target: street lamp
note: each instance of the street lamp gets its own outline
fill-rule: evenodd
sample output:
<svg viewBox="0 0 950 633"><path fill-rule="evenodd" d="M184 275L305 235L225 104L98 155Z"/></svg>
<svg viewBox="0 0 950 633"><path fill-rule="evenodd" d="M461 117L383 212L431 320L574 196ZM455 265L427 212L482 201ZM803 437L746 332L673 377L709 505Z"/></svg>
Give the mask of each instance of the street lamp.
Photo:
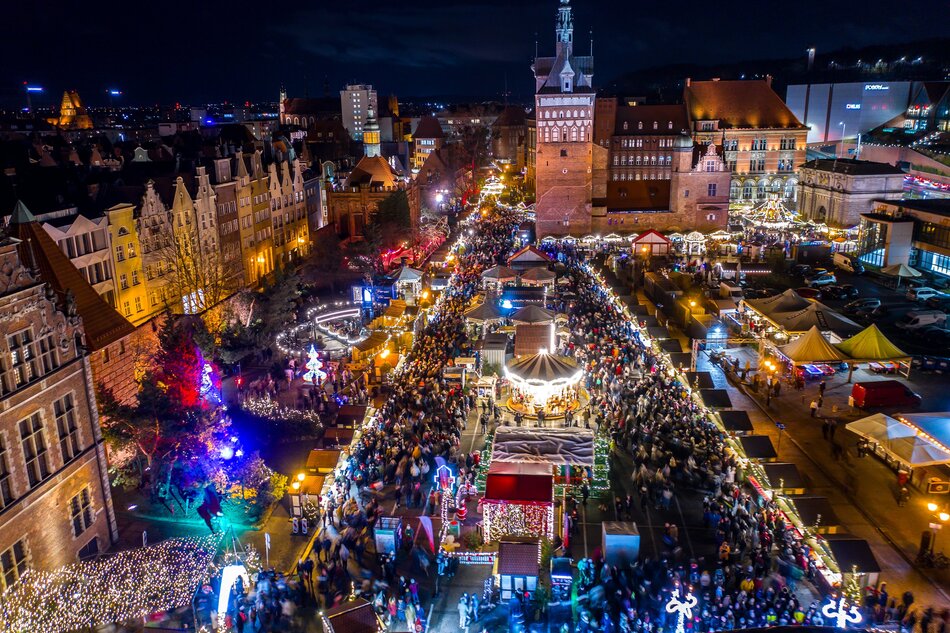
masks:
<svg viewBox="0 0 950 633"><path fill-rule="evenodd" d="M935 548L935 544L938 531L942 529L943 525L950 519L950 514L945 506L941 509L937 503L933 502L928 502L927 507L933 519L936 519L939 523L931 521L929 525L932 532L932 537L930 543L930 555L933 556Z"/></svg>
<svg viewBox="0 0 950 633"><path fill-rule="evenodd" d="M840 127L841 125L842 130L842 134L841 138L842 144L842 149L844 149L844 142L846 135L846 123L842 121L838 123Z"/></svg>

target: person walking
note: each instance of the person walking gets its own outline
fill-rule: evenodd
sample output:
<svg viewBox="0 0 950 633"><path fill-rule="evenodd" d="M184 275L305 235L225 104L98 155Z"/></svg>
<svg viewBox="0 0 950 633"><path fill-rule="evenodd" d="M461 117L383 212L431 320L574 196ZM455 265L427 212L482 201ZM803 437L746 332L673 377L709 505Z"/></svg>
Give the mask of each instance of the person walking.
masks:
<svg viewBox="0 0 950 633"><path fill-rule="evenodd" d="M831 419L828 424L829 430L829 439L834 442L835 435L838 423L836 419Z"/></svg>
<svg viewBox="0 0 950 633"><path fill-rule="evenodd" d="M812 418L815 418L818 412L819 406L819 404L817 400L813 400L810 404L810 414Z"/></svg>

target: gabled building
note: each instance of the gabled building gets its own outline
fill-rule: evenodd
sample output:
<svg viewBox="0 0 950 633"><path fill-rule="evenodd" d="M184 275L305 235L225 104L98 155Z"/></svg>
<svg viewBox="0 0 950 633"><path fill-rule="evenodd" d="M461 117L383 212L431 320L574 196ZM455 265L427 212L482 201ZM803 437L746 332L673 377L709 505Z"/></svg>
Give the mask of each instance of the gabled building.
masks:
<svg viewBox="0 0 950 633"><path fill-rule="evenodd" d="M950 81L937 81L935 82L923 82L913 96L905 114L902 127L907 130L941 132L950 132Z"/></svg>
<svg viewBox="0 0 950 633"><path fill-rule="evenodd" d="M891 164L843 158L839 159L816 159L803 164L799 171L799 211L807 219L817 223L825 223L835 227L846 228L858 226L862 214L873 213L880 200L899 199L903 196L904 172Z"/></svg>
<svg viewBox="0 0 950 633"><path fill-rule="evenodd" d="M446 136L438 120L432 116L426 116L421 118L412 134L413 138L413 149L412 166L413 170L419 169L425 162L431 152L443 147L446 141Z"/></svg>
<svg viewBox="0 0 950 633"><path fill-rule="evenodd" d="M687 78L684 90L684 99L694 140L704 144L712 142L722 146L725 160L733 176L730 194L730 202L752 204L766 199L769 194L777 194L787 206L794 207L797 195L797 167L804 163L808 130L771 88L771 80L713 81L693 81Z"/></svg>
<svg viewBox="0 0 950 633"><path fill-rule="evenodd" d="M118 536L109 482L105 452L95 401L93 375L81 317L75 304L79 292L103 302L88 284L75 294L62 293L45 279L51 274L45 254L58 254L58 265L70 267L79 283L86 283L24 206L14 211L12 231L24 237L0 236L0 319L5 323L0 342L0 498L0 592L8 588L30 570L51 570L95 555L109 548Z"/></svg>
<svg viewBox="0 0 950 633"><path fill-rule="evenodd" d="M527 157L527 118L524 108L517 106L507 106L498 116L492 124L492 155L496 163L509 167L513 171L520 172L525 168Z"/></svg>
<svg viewBox="0 0 950 633"><path fill-rule="evenodd" d="M148 298L148 288L135 213L135 206L129 203L120 203L105 211L111 248L112 264L116 278L115 307L129 322L136 326L143 324L161 312L163 305L150 305Z"/></svg>

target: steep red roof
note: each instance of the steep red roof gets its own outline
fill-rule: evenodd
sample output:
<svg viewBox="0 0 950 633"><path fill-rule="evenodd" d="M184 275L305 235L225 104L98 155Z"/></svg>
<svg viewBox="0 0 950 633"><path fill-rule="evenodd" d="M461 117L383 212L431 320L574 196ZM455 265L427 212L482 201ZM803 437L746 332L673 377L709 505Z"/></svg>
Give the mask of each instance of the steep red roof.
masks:
<svg viewBox="0 0 950 633"><path fill-rule="evenodd" d="M523 260L526 262L537 261L550 262L554 261L549 255L532 245L528 245L519 250L508 258L508 263L517 262Z"/></svg>
<svg viewBox="0 0 950 633"><path fill-rule="evenodd" d="M684 96L691 120L719 120L719 128L784 128L795 129L804 127L782 100L772 89L768 82L761 80L737 80L733 81L692 81L685 89Z"/></svg>
<svg viewBox="0 0 950 633"><path fill-rule="evenodd" d="M431 139L444 138L445 134L438 120L432 116L423 116L420 120L413 134L413 138L420 138Z"/></svg>
<svg viewBox="0 0 950 633"><path fill-rule="evenodd" d="M520 576L528 576L537 575L539 570L540 543L536 542L515 542L501 541L497 557L499 574Z"/></svg>
<svg viewBox="0 0 950 633"><path fill-rule="evenodd" d="M685 105L663 105L621 106L617 108L614 134L622 136L655 135L679 135L681 131L690 129ZM654 121L657 125L654 130Z"/></svg>
<svg viewBox="0 0 950 633"><path fill-rule="evenodd" d="M93 351L101 349L133 332L135 328L97 293L55 243L49 235L35 220L16 222L12 224L14 236L22 241L19 246L21 260L38 270L40 278L55 290L61 305L65 306L67 291L71 291L78 315L82 318L87 346ZM17 219L29 220L31 216Z"/></svg>

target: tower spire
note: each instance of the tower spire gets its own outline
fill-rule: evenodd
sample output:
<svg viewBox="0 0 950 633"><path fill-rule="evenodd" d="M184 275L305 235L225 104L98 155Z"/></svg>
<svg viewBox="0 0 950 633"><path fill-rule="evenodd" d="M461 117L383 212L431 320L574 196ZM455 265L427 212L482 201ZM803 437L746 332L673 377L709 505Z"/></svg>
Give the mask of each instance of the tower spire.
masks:
<svg viewBox="0 0 950 633"><path fill-rule="evenodd" d="M568 48L568 53L572 44L573 36L573 23L572 10L570 4L570 0L560 0L556 28L556 39L557 47L559 51L564 48Z"/></svg>

